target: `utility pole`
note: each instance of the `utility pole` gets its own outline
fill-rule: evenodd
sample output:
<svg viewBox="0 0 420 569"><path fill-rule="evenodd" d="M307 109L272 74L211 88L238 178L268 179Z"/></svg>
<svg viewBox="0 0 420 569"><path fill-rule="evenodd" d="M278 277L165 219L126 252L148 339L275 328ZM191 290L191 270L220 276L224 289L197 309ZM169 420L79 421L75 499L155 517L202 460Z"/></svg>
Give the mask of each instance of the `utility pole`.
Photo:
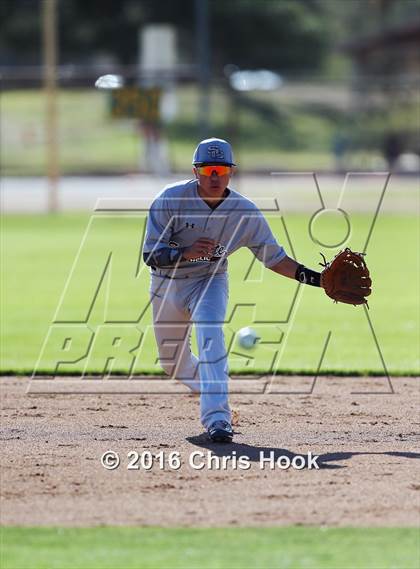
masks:
<svg viewBox="0 0 420 569"><path fill-rule="evenodd" d="M201 139L209 136L210 112L210 44L209 21L209 9L208 0L195 0L195 17L196 23L195 27L196 33L196 45L199 87L200 91L199 100L198 118L200 134Z"/></svg>
<svg viewBox="0 0 420 569"><path fill-rule="evenodd" d="M46 155L48 187L48 212L56 212L58 209L58 190L59 168L58 139L57 87L56 67L57 65L57 4L56 0L42 0L43 42L44 76L44 88L46 100Z"/></svg>

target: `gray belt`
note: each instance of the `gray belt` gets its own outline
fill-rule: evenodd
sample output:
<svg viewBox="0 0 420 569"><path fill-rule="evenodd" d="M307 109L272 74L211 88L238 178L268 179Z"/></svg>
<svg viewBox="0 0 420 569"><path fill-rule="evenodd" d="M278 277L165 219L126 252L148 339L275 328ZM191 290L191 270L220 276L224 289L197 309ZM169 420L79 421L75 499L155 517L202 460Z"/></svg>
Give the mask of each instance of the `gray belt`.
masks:
<svg viewBox="0 0 420 569"><path fill-rule="evenodd" d="M153 267L152 268L152 272L151 274L160 278L164 278L173 280L184 279L190 278L190 275L178 276L171 276L167 273L165 273L162 271Z"/></svg>
<svg viewBox="0 0 420 569"><path fill-rule="evenodd" d="M203 274L195 274L183 275L179 275L179 273L176 273L176 276L173 276L167 273L166 273L160 269L151 267L152 269L151 275L161 278L173 280L181 280L191 278L202 278L207 276L209 275ZM227 271L220 271L220 273L209 273L212 274L222 274L226 272Z"/></svg>

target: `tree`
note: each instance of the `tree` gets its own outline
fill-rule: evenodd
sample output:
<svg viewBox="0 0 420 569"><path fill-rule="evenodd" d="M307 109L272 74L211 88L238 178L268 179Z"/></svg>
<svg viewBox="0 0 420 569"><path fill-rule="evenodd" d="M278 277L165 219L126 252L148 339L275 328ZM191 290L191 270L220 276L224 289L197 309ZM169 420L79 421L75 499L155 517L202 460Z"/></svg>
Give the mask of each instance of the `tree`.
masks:
<svg viewBox="0 0 420 569"><path fill-rule="evenodd" d="M329 45L328 20L323 2L319 0L209 0L210 28L213 73L221 73L225 64L233 63L242 68L253 68L266 67L282 71L315 70L321 65ZM184 62L195 62L195 0L68 0L59 0L59 42L61 63L89 62L97 53L106 53L115 57L121 64L133 64L137 63L138 41L138 29L149 23L172 23L178 30L180 50ZM2 0L0 13L3 24L0 43L0 48L3 52L0 63L41 63L40 0Z"/></svg>

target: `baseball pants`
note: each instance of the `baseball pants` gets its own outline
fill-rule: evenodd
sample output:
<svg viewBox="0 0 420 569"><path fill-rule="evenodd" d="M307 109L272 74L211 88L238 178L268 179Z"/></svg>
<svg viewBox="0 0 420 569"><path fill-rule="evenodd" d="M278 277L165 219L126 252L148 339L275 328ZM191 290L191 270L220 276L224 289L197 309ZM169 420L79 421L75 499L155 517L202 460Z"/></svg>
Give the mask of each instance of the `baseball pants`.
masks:
<svg viewBox="0 0 420 569"><path fill-rule="evenodd" d="M182 382L194 392L200 393L200 411L202 424L206 429L217 420L231 421L231 414L228 401L228 360L225 346L223 330L228 298L228 279L227 272L199 277L173 279L163 278L152 274L150 291L153 310L154 330L158 348L160 364L168 375ZM195 326L198 351L198 357L191 352L191 338L192 326Z"/></svg>

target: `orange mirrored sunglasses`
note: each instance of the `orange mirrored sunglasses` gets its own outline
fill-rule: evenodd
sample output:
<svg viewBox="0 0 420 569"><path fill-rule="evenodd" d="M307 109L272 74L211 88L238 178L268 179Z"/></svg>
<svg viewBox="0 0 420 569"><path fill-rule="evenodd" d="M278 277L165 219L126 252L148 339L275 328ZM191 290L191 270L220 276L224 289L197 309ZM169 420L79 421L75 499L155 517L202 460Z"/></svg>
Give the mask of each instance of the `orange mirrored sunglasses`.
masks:
<svg viewBox="0 0 420 569"><path fill-rule="evenodd" d="M221 165L203 165L205 166L201 166L197 167L197 170L200 175L208 176L210 177L214 171L219 176L230 174L232 170L231 166Z"/></svg>

